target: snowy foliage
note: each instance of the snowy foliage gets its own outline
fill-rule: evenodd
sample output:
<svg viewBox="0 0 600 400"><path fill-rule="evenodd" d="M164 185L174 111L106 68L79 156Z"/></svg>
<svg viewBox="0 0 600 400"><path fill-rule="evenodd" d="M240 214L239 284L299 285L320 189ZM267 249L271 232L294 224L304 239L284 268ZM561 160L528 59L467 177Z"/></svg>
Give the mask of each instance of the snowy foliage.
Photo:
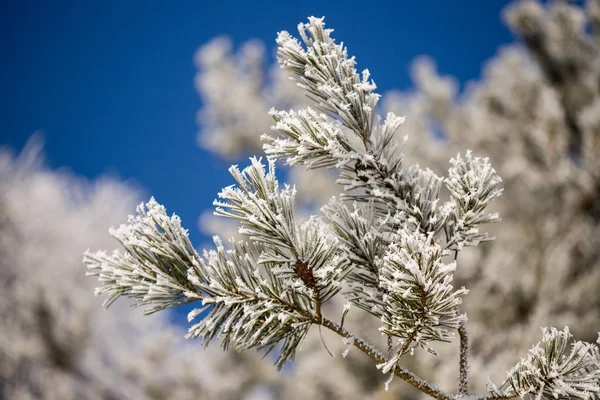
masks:
<svg viewBox="0 0 600 400"><path fill-rule="evenodd" d="M208 314L199 322L190 328L188 337L201 337L206 345L215 337L219 338L225 349L232 345L239 351L253 348L273 350L276 345L283 341L277 363L280 368L289 359L293 358L298 347L310 327L312 302L310 294L303 291L294 290L295 283L272 271L276 266L266 262L262 273L256 260L263 254L263 249L242 243L234 243L233 249L226 251L219 239L215 238L216 251L207 252L202 267L191 269L189 278L204 295L202 302L203 308L192 311L189 316L190 321L204 310L208 310ZM204 278L199 276L200 270L205 274Z"/></svg>
<svg viewBox="0 0 600 400"><path fill-rule="evenodd" d="M271 114L276 123L272 128L281 138L275 138L265 134L263 138L271 143L265 144L264 149L266 154L275 157L287 157L288 165L306 165L311 168L322 168L341 167L344 160L352 150L351 144L347 140L338 123L330 119L327 115L317 112L310 108L291 112L271 110Z"/></svg>
<svg viewBox="0 0 600 400"><path fill-rule="evenodd" d="M535 345L529 352L508 374L507 384L509 393L513 392L522 397L530 393L541 399L593 399L600 396L600 361L597 345L579 341L571 343L571 352L567 353L568 345L572 336L566 326L563 331L559 331L555 328L542 328L543 337L542 341Z"/></svg>
<svg viewBox="0 0 600 400"><path fill-rule="evenodd" d="M484 210L492 201L501 195L502 191L499 187L501 180L491 166L487 158L473 157L470 151L467 152L464 160L459 153L456 158L449 161L452 165L449 171L449 176L446 181L446 185L451 194L452 201L444 206L447 220L445 227L448 242L447 247L451 249L460 250L465 246L477 246L481 241L489 239L486 235L479 234L477 225L487 223L496 222L500 220L498 213L485 214Z"/></svg>
<svg viewBox="0 0 600 400"><path fill-rule="evenodd" d="M417 376L398 364L403 355L422 347L436 354L434 342L449 342L457 330L461 336L460 395L468 395L466 315L458 309L468 289L454 289L455 274L461 264L455 258L465 246L477 246L490 237L479 232L479 225L499 221L499 214L487 212L487 207L502 194L501 180L487 158L473 156L470 150L451 159L447 178L406 162L397 133L405 119L389 112L384 120L375 114L380 97L367 69L359 75L354 57L331 37L332 30L324 28L323 18L310 17L308 23L298 25L302 43L284 30L277 36L279 64L292 75L314 103L314 108L272 112L274 137L264 135L264 150L270 157L267 167L254 157L249 167L241 171L235 166L229 170L238 185L225 188L218 196L216 215L238 220L244 241L232 241L229 250L215 237L216 250L205 252L203 259L194 251L176 217L167 218L165 210L153 200L124 226L111 232L123 244L125 253L86 253L85 261L103 285L98 292L109 294L109 302L119 296L129 296L154 311L189 301L201 301L203 306L190 314L190 321L205 311L203 318L190 328L189 337L201 337L206 345L216 336L225 348L273 350L279 344L277 366L294 357L312 324L325 327L344 338L344 344L354 346L371 358L379 369L401 378L423 392L441 400L454 397ZM598 347L577 341L570 356L563 356L567 335L545 330L542 342L511 370L503 387L472 398L508 398L533 394L571 395L589 399L598 392ZM341 172L337 181L345 192L322 209L323 217L297 218L294 208L296 189L285 184L281 189L275 175L275 159L310 168L333 168ZM380 319L379 331L388 338L387 356L342 326L349 308L344 307L341 326L325 317L325 306L340 290L350 303ZM448 190L449 200L441 204L443 182Z"/></svg>
<svg viewBox="0 0 600 400"><path fill-rule="evenodd" d="M409 345L419 346L429 349L428 341L450 341L459 325L466 320L466 316L457 313L457 306L462 303L461 296L468 293L464 288L454 291L452 285L453 273L456 268L456 263L444 264L441 259L445 255L441 247L433 242L433 238L424 234L404 231L398 241L390 245L383 258L380 273L380 287L384 291L383 302L384 313L382 317L383 327L379 329L386 334L400 338L400 347L407 351Z"/></svg>
<svg viewBox="0 0 600 400"><path fill-rule="evenodd" d="M192 301L184 292L195 289L187 279L187 268L199 265L199 256L189 241L187 233L181 226L180 219L176 216L168 217L164 207L151 198L147 205L141 204L137 208L137 215L129 217L128 224L121 225L118 229L110 229L110 234L119 241L126 251L122 253L115 251L109 255L102 251L93 254L86 251L84 261L89 267L88 275L96 276L104 285L97 290L96 295L108 293L109 297L104 304L105 308L122 295L135 299L137 305L155 305L147 310L147 314L179 304Z"/></svg>

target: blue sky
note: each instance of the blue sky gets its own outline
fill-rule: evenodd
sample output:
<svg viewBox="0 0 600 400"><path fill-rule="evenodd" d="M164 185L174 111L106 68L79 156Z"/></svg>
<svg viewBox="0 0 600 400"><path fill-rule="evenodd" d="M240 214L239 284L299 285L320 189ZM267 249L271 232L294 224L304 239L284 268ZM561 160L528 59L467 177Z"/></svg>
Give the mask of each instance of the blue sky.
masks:
<svg viewBox="0 0 600 400"><path fill-rule="evenodd" d="M206 242L197 229L197 217L203 209L209 208L221 187L232 183L226 170L229 165L196 147L196 113L202 104L193 87L193 55L196 49L217 35L227 34L238 44L250 38L259 38L272 46L279 30L295 31L296 25L310 15L325 16L328 26L335 29L334 37L345 42L351 54L356 55L359 69L368 67L381 92L394 88L409 89L408 67L416 55L427 54L435 59L441 72L455 76L462 82L479 77L482 63L494 54L499 45L512 42L512 35L501 23L500 12L506 1L486 0L357 2L349 1L195 1L52 1L4 2L0 9L0 144L20 150L33 131L44 131L48 164L53 167L67 167L77 174L92 178L109 174L137 185L182 217L194 243Z"/></svg>

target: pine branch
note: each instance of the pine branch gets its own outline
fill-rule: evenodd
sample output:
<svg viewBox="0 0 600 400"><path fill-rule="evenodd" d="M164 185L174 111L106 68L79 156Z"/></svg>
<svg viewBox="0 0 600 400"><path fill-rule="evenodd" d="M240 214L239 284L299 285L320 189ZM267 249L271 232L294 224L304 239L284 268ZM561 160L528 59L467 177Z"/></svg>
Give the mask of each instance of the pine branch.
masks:
<svg viewBox="0 0 600 400"><path fill-rule="evenodd" d="M97 276L102 286L96 289L96 295L109 294L103 306L108 307L120 296L132 297L138 306L153 305L144 312L149 314L163 309L194 301L198 298L187 295L194 292L195 288L188 279L188 269L193 268L198 276L205 280L205 272L200 269L200 257L190 242L187 230L183 229L179 217L175 215L168 217L164 207L151 198L147 204L140 204L137 209L138 215L129 217L128 222L116 229L110 228L110 234L123 245L124 252L115 251L110 256L103 251L92 253L86 250L83 261L88 267L87 276Z"/></svg>
<svg viewBox="0 0 600 400"><path fill-rule="evenodd" d="M567 326L560 332L555 328L542 328L543 339L529 351L528 355L509 371L507 379L503 384L505 394L523 397L529 394L534 395L540 399L582 399L586 400L600 397L600 352L598 347L594 344L578 341L571 343L571 352L567 353L568 344L572 336Z"/></svg>
<svg viewBox="0 0 600 400"><path fill-rule="evenodd" d="M347 256L353 267L347 277L348 290L344 292L345 298L365 311L381 318L384 308L383 296L386 292L379 283L379 260L383 258L388 245L393 238L386 233L387 220L381 220L376 218L373 204L355 204L352 211L345 204L333 198L328 205L321 210L326 220L340 240L347 248Z"/></svg>
<svg viewBox="0 0 600 400"><path fill-rule="evenodd" d="M481 213L487 204L502 192L497 187L500 181L486 159L472 158L468 151L466 163L458 156L453 162L447 185L454 198L440 214L436 211L442 179L429 170L423 170L417 166L406 168L392 137L404 120L390 113L385 121L366 126L357 122L359 116L374 115L370 105L343 100L362 98L363 85L355 84L358 79L353 60L348 63L347 50L341 45L336 45L322 19L310 18L308 24L301 24L299 28L306 50L286 32L280 33L278 54L281 66L297 76L301 87L316 98L317 107L350 129L364 141L366 152L362 154L348 146L341 129L326 124L326 115L319 116L310 109L299 112L272 112L276 122L274 129L281 139L264 138L276 144L266 144L264 149L273 156L286 159L289 165L341 167L343 172L339 181L347 191L359 190L352 198L361 201L369 201L378 215L386 217L382 226L389 236L379 242L374 238L382 238L371 220L360 219L357 208L352 214L343 206L334 203L323 210L327 218L349 249L355 269L349 276L350 289L346 294L347 298L361 308L381 318L383 322L382 332L401 338L395 356L380 366L388 372L411 347L413 342L432 351L427 342L431 340L447 341L451 336L445 329L457 329L463 316L458 316L456 308L464 289L451 293L452 272L456 266L439 268L438 261L422 261L423 256L441 258L445 252L419 253L419 247L426 247L426 240L421 240L411 248L417 255L407 254L397 262L385 262L410 243L406 238L420 233L433 241L433 236L442 228L446 229L448 248L458 248L464 245L475 245L486 237L477 234L476 224L497 220L497 216L482 217ZM331 151L336 140L340 140L342 151ZM431 311L432 304L438 306L439 315ZM371 97L375 86L373 82L368 89ZM400 248L393 246L401 240ZM345 84L354 79L354 85Z"/></svg>
<svg viewBox="0 0 600 400"><path fill-rule="evenodd" d="M215 214L237 220L249 242L232 242L229 250L215 237L216 250L205 251L202 258L194 249L177 216L168 217L164 208L152 199L118 229L110 230L125 250L109 254L85 252L84 259L90 274L98 276L102 286L96 294L108 293L107 306L120 296L132 297L138 305L149 305L149 313L193 301L201 301L203 306L190 313L189 320L205 312L204 318L190 328L188 337L201 338L205 345L217 337L224 348L272 350L281 344L277 367L292 359L312 324L322 325L342 336L372 359L382 372L397 376L436 399L506 399L534 395L541 399L593 398L600 397L600 352L596 345L576 341L568 355L565 350L571 337L568 330L545 329L542 340L510 371L502 389L478 395L468 395L468 339L465 316L458 309L467 290L452 287L456 261L446 264L446 257L466 246L474 246L492 238L478 232L480 224L499 221L498 214L486 214L486 207L502 193L501 180L486 158L473 157L470 151L451 160L447 179L417 165L407 167L394 137L403 120L390 112L384 121L374 113L379 99L367 69L359 76L345 46L336 44L322 20L312 17L298 28L306 49L286 32L278 34L280 66L295 74L301 87L316 101L317 110L272 111L277 138L266 137L265 151L270 157L267 167L254 157L249 167L241 171L235 165L229 169L237 184L222 189ZM312 168L341 168L340 180L346 191L344 198L357 200L352 210L346 204L333 201L322 210L325 218L313 217L299 222L294 211L295 188L285 184L281 189L275 175L275 158L283 158L291 165L303 165ZM457 330L460 337L460 377L458 395L447 394L398 365L400 357L420 347L433 353L430 341L450 341ZM349 288L345 295L350 302L381 319L380 331L388 337L388 356L323 316L323 305L345 286ZM355 150L346 136L348 129L363 143L364 151ZM450 193L450 200L438 208L442 182Z"/></svg>
<svg viewBox="0 0 600 400"><path fill-rule="evenodd" d="M285 31L279 32L277 40L278 46L278 59L282 67L299 77L299 83L317 103L318 107L324 112L333 116L339 116L342 123L358 135L364 143L367 150L377 104L380 96L374 92L376 86L373 81L369 82L370 75L368 70L364 70L361 77L356 71L354 57L348 57L347 51L343 44L339 45L330 37L332 29L324 29L323 18L310 17L308 24L299 24L298 30L308 50L304 50L298 41Z"/></svg>
<svg viewBox="0 0 600 400"><path fill-rule="evenodd" d="M343 281L351 266L337 245L338 239L324 222L315 217L303 222L296 222L294 207L295 189L286 185L283 189L279 190L279 184L275 176L274 160L269 160L268 172L258 159L252 158L252 164L241 172L235 167L229 169L238 184L238 188L231 186L226 188L218 195L225 201L214 201L217 207L216 214L239 220L242 224L240 232L265 247L259 258L260 264L271 263L278 266L275 271L277 275L294 282L296 290L305 292L310 295L314 315L320 315L321 305L341 290Z"/></svg>
<svg viewBox="0 0 600 400"><path fill-rule="evenodd" d="M429 343L433 341L451 341L455 331L467 318L457 312L457 307L462 301L462 297L468 292L464 287L455 291L452 285L453 275L456 263L444 264L441 260L445 253L440 246L432 242L432 238L418 233L401 231L398 243L392 244L383 259L380 274L380 286L388 292L384 296L384 312L381 318L382 324L380 332L400 338L394 357L381 366L382 372L389 372L407 351L413 352L415 347L421 347L435 354Z"/></svg>
<svg viewBox="0 0 600 400"><path fill-rule="evenodd" d="M265 134L260 137L266 142L263 147L266 155L276 158L286 158L287 165L305 165L309 168L340 168L346 163L348 158L354 151L341 129L341 122L333 121L324 114L320 114L310 108L297 111L292 110L288 112L271 110L270 114L276 123L271 128L279 137L274 137Z"/></svg>
<svg viewBox="0 0 600 400"><path fill-rule="evenodd" d="M500 222L500 217L497 213L485 214L485 210L488 205L502 194L503 190L500 186L501 180L487 158L473 157L471 151L467 151L464 159L460 154L450 160L452 166L449 170L449 177L444 181L452 197L450 201L442 205L442 213L445 217L444 227L446 235L446 248L453 250L460 250L465 246L477 246L480 242L494 239L479 233L478 226L487 223Z"/></svg>
<svg viewBox="0 0 600 400"><path fill-rule="evenodd" d="M205 294L202 300L203 307L192 311L188 317L190 321L205 310L209 313L199 322L189 329L188 337L202 338L206 346L216 336L226 350L231 344L239 351L255 348L260 350L267 349L267 353L273 350L278 343L283 343L276 365L281 368L286 361L292 359L312 324L313 314L312 295L294 287L294 283L274 272L277 265L263 262L264 269L259 266L260 255L265 250L261 245L232 242L233 249L226 251L218 238L214 238L217 250L205 253L205 259L201 262L211 278L209 282L202 282L191 270L189 279L197 286L197 291Z"/></svg>
<svg viewBox="0 0 600 400"><path fill-rule="evenodd" d="M394 210L413 214L415 204L411 201L424 189L417 183L402 178L406 175L402 167L402 158L392 140L396 131L405 119L389 112L385 121L376 120L375 110L380 96L374 92L376 85L370 78L369 70L364 70L361 78L356 70L354 57L348 57L347 50L342 44L338 45L330 35L333 30L324 28L323 18L310 17L308 24L299 24L299 32L306 46L306 50L287 31L280 32L278 36L278 59L281 66L296 76L301 87L314 98L319 109L348 128L362 140L365 148L364 154L350 148L339 128L333 131L330 124L320 135L328 140L315 141L319 125L323 126L325 118L317 118L315 113L309 109L298 112L272 112L276 122L274 129L284 141L262 136L273 144L266 143L264 151L276 157L286 158L288 163L294 165L307 165L313 168L318 165L342 167L343 173L339 183L345 186L346 191L363 189L373 200L382 201ZM415 167L408 173L418 180L421 176L419 167ZM324 153L330 155L326 163L321 160ZM338 138L338 146L331 146L332 140ZM361 202L366 196L360 194L357 198ZM419 220L425 230L428 225ZM334 147L343 151L331 151ZM420 217L417 211L413 217ZM315 152L315 146L321 150Z"/></svg>

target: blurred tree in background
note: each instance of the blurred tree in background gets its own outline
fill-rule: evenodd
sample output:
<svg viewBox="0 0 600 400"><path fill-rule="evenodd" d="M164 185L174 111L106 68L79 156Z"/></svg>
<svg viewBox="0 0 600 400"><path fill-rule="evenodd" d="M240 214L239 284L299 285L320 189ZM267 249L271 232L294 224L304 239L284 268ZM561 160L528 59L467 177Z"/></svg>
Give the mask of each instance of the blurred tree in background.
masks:
<svg viewBox="0 0 600 400"><path fill-rule="evenodd" d="M207 352L196 352L194 343L183 341L184 332L170 323L167 314L149 317L133 312L125 301L109 310L101 310L101 300L89 295L96 283L82 274L81 253L92 243L102 243L110 249L112 241L106 231L106 224L115 224L134 208L140 193L135 187L107 178L91 182L61 170L51 170L44 165L41 139L34 135L18 158L4 149L0 150L0 264L0 399L190 399L207 398L239 399L241 393L250 393L258 373L263 381L270 375L262 369L275 372L272 366L256 357L237 356L243 362L237 363L235 358L223 357L219 349Z"/></svg>

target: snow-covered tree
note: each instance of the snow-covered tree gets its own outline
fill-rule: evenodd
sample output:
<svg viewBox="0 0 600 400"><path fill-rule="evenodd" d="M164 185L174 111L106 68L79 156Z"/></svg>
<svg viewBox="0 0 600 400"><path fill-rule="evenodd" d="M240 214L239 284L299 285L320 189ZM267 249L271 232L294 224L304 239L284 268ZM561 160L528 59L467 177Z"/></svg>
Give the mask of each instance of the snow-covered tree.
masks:
<svg viewBox="0 0 600 400"><path fill-rule="evenodd" d="M227 246L215 236L215 249L199 254L191 244L178 216L171 216L153 199L138 207L138 214L110 233L124 246L120 252L86 252L84 258L90 274L98 276L101 285L96 292L108 295L106 306L122 295L131 298L150 313L186 303L202 304L188 318L197 322L189 328L188 337L201 338L205 346L217 338L225 349L274 351L278 368L296 356L311 327L324 328L341 337L345 345L358 349L371 360L372 366L389 375L386 388L394 375L434 398L507 398L533 396L540 398L597 398L600 393L600 359L597 345L577 340L568 352L569 330L544 329L541 340L509 372L499 387L490 382L487 393L469 396L469 336L465 309L473 320L483 315L462 302L469 290L455 282L455 278L479 284L472 274L459 275L467 247L479 248L477 269L479 274L498 274L500 260L485 259L494 245L483 243L491 238L480 230L480 225L499 221L499 213L488 211L488 206L502 194L501 180L488 159L467 151L452 158L446 177L408 162L402 153L403 141L396 139L404 120L390 111L384 119L376 115L380 97L367 69L359 74L345 47L334 42L322 19L313 18L298 27L304 45L284 30L278 37L278 60L313 102L309 107L286 111L271 110L274 135L263 135L266 163L254 158L245 170L229 169L237 185L227 186L219 195L216 214L239 222L241 239L232 239ZM295 209L296 187L279 183L275 175L275 159L312 169L334 169L343 192L320 210L320 214L303 219ZM425 89L441 89L441 99L425 91L416 99L429 108L416 117L438 118L451 148L460 142L452 124L482 115L483 110L467 112L484 90L474 90L466 101L453 105L450 80L437 79L425 63L418 71L429 75ZM515 139L526 145L514 150L517 156L551 141L562 175L554 179L578 177L591 161L581 145L586 136L562 141L539 129L534 134ZM459 373L452 377L459 389L456 395L437 387L434 379L425 381L400 363L415 354L420 364L435 365L420 349L443 356L458 331L458 359L443 358L443 364L458 366ZM347 328L345 318L352 306L371 318L371 327L385 338L385 353ZM544 9L536 3L526 3L507 12L509 21L521 21L519 14ZM475 321L475 343L494 342L498 332L482 335L480 326L489 320ZM336 317L327 306L341 296L349 302ZM575 7L556 3L559 25ZM258 80L245 91L248 96L265 97ZM222 105L209 103L204 119L222 111ZM201 89L210 91L217 82L199 79ZM514 167L506 182L506 190L518 174ZM496 369L502 367L479 359L476 364ZM213 48L213 57L199 57L205 62L219 61ZM534 160L546 168L545 153ZM476 145L491 139L480 132ZM432 167L439 170L439 160L433 157ZM562 114L567 128L570 121L566 111ZM547 232L552 232L552 224L543 225ZM503 81L503 91L513 86ZM571 101L560 98L562 107ZM252 76L261 71L248 68ZM540 80L549 78L540 70ZM486 304L484 295L475 299Z"/></svg>

